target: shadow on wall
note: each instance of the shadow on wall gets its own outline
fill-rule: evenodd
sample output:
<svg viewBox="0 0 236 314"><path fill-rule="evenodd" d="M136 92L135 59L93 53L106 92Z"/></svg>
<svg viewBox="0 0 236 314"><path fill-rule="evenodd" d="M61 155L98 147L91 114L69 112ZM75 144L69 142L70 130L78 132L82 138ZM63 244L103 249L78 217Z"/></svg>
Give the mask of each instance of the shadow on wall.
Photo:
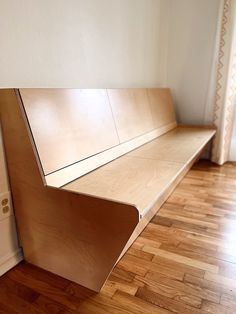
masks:
<svg viewBox="0 0 236 314"><path fill-rule="evenodd" d="M229 160L232 161L236 162L236 106L235 104L234 115L234 120L233 131L231 141L231 145L230 149Z"/></svg>

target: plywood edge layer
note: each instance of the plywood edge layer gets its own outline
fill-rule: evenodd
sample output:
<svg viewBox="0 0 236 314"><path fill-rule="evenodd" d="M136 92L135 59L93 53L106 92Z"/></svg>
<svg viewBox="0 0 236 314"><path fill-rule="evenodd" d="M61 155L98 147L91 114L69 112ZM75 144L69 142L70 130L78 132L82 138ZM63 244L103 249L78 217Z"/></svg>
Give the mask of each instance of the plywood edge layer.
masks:
<svg viewBox="0 0 236 314"><path fill-rule="evenodd" d="M14 92L15 98L19 106L22 116L29 138L34 154L38 167L40 174L42 180L44 185L46 185L46 182L42 166L38 152L33 137L30 126L28 122L28 120L24 107L21 97L19 89L13 89L12 91Z"/></svg>
<svg viewBox="0 0 236 314"><path fill-rule="evenodd" d="M126 142L86 159L76 163L49 175L45 176L46 185L53 187L59 188L78 178L99 167L123 155L144 144L160 136L173 129L177 126L177 122L173 122L169 124L161 127L143 135L139 137L135 138L130 141Z"/></svg>
<svg viewBox="0 0 236 314"><path fill-rule="evenodd" d="M76 192L75 190L71 189L66 186L64 186L60 188L59 189L64 191L70 193L76 194L77 195L81 195L87 197L95 198L101 200L113 203L114 204L121 205L125 205L133 208L134 211L136 211L140 221L140 213L136 205L130 202L125 202L118 200L113 199L115 198L104 197L100 197L95 195L91 193ZM58 188L57 188L50 186L46 186L46 188L50 189L54 189L58 190Z"/></svg>

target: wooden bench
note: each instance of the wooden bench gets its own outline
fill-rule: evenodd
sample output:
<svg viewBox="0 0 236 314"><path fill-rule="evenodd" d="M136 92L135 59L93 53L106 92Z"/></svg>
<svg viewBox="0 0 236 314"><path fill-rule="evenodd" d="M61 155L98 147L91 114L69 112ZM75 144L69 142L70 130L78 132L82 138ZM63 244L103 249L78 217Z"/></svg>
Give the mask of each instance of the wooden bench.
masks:
<svg viewBox="0 0 236 314"><path fill-rule="evenodd" d="M0 111L9 173L18 228L25 258L29 262L76 282L93 290L99 291L115 265L138 235L144 228L202 152L215 134L214 127L192 126L177 126L171 95L169 89L120 89L98 90L60 89L40 89L0 90Z"/></svg>

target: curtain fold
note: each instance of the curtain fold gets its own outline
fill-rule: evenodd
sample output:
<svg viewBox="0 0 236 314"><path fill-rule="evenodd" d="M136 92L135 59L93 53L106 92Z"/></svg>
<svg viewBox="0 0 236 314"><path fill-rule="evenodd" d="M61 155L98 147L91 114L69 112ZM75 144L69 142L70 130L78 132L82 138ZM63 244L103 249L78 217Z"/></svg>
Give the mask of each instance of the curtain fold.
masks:
<svg viewBox="0 0 236 314"><path fill-rule="evenodd" d="M219 39L216 81L216 86L213 122L217 129L216 136L213 143L211 160L221 165L225 163L228 159L231 140L234 116L234 109L236 98L236 0L224 0L221 22L220 41Z"/></svg>

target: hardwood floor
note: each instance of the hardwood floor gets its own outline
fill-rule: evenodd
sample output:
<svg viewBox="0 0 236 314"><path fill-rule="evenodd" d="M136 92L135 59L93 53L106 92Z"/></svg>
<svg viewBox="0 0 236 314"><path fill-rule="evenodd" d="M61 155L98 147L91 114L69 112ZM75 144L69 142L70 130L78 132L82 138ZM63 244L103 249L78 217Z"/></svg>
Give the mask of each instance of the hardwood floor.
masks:
<svg viewBox="0 0 236 314"><path fill-rule="evenodd" d="M51 313L113 314L198 313L218 313L236 314L236 164L230 163L220 167L205 161L199 161L182 181L174 192L114 269L101 293L96 294L78 285L23 262L0 278L0 313Z"/></svg>

